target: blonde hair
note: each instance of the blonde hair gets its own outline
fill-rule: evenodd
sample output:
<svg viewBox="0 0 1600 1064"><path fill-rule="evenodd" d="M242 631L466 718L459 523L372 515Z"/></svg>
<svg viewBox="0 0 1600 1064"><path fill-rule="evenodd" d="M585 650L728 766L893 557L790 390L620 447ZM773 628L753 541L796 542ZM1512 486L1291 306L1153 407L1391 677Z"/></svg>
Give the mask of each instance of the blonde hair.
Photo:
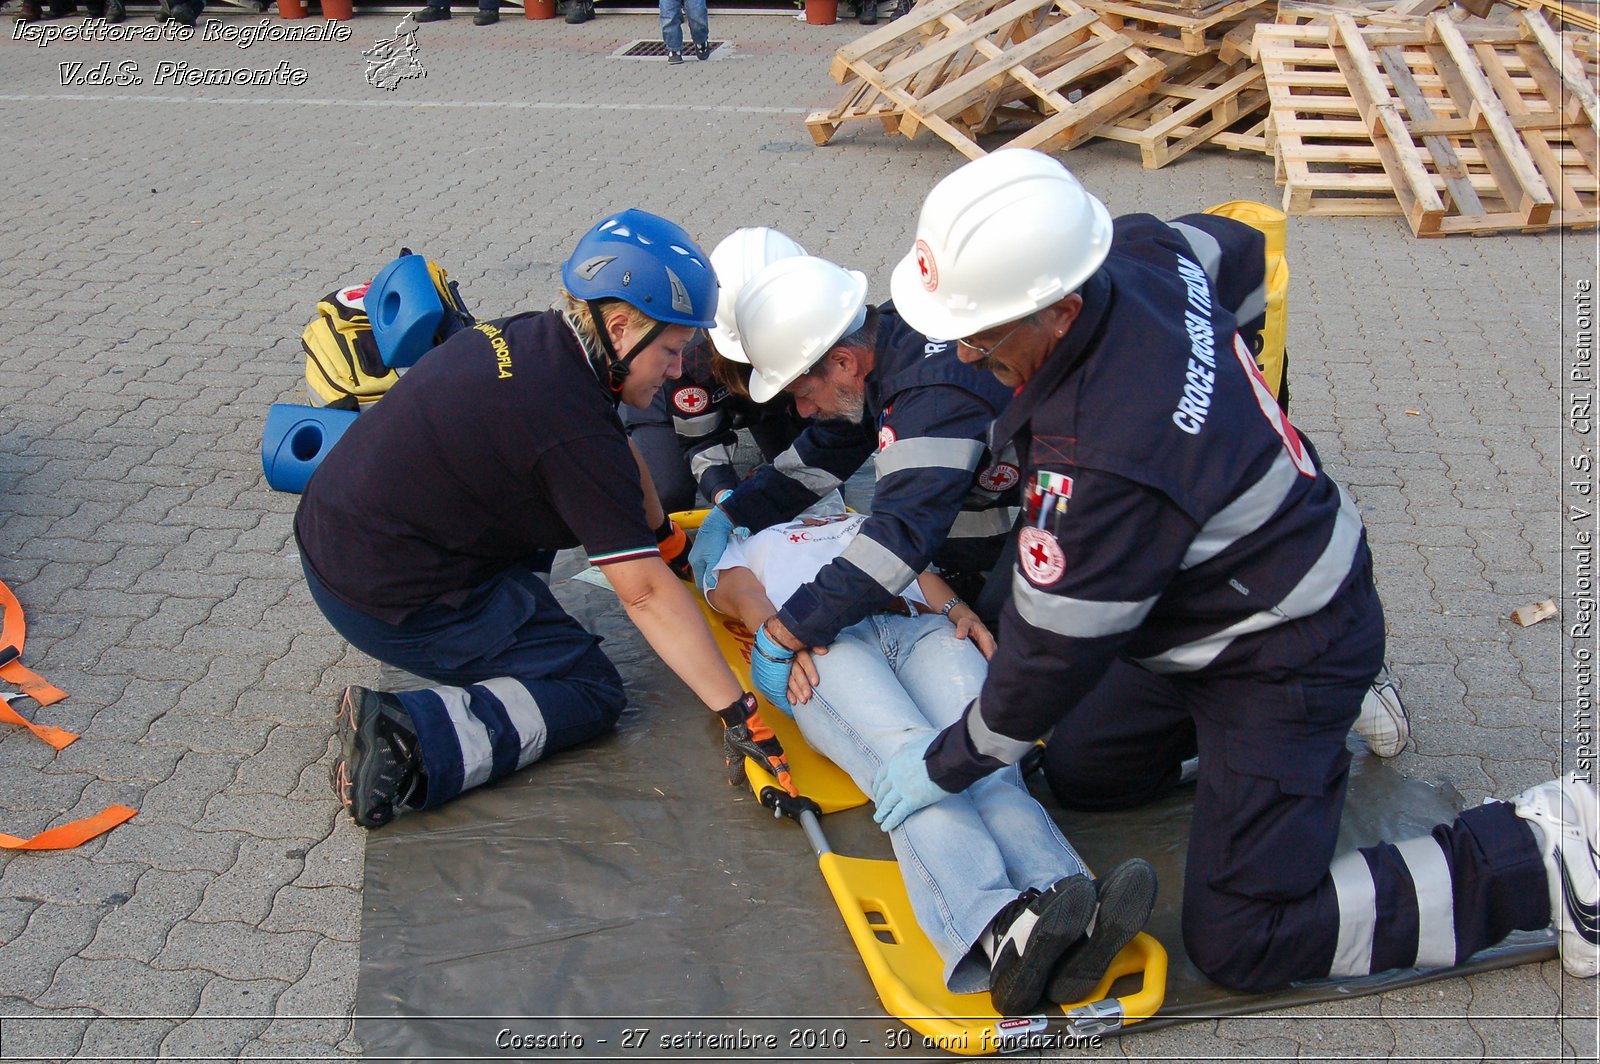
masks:
<svg viewBox="0 0 1600 1064"><path fill-rule="evenodd" d="M557 307L570 319L582 338L597 351L605 349L600 340L600 333L603 323L596 323L587 303L562 288L558 297ZM625 322L628 328L651 329L657 322L633 305L621 299L606 299L598 302L602 320L610 316L615 309L621 308L626 315Z"/></svg>

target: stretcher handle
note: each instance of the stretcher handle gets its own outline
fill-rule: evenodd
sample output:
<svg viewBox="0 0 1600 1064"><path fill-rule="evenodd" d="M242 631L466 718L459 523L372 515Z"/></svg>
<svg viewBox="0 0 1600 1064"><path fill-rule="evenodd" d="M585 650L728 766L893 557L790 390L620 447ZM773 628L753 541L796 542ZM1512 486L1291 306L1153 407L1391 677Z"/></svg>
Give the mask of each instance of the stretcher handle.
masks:
<svg viewBox="0 0 1600 1064"><path fill-rule="evenodd" d="M786 816L797 821L804 831L817 857L833 852L822 830L818 816L822 810L817 803L803 795L792 797L778 787L768 786L763 788L758 797L763 806L772 810L776 818Z"/></svg>

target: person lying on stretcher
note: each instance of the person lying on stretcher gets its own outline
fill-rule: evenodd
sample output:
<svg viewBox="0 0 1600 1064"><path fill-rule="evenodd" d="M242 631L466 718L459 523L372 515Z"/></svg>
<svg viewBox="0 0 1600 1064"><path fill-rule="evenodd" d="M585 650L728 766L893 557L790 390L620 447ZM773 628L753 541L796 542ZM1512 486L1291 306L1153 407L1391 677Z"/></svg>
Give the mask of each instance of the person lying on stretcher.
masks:
<svg viewBox="0 0 1600 1064"><path fill-rule="evenodd" d="M1113 958L1143 927L1154 904L1157 882L1148 862L1129 860L1098 881L1089 879L1084 863L1026 787L1015 764L909 816L890 836L918 922L943 959L945 984L953 994L990 990L996 1011L1007 1016L1031 1013L1047 1002L1071 1005L1088 997ZM793 716L808 743L841 767L868 794L877 768L904 745L923 745L957 718L981 689L994 643L991 633L941 578L929 571L908 587L893 612L877 613L843 630L826 652L801 655L790 675L789 699L777 707ZM732 539L708 580L707 601L755 632L789 594L845 549L866 517L823 502L806 514L743 539Z"/></svg>

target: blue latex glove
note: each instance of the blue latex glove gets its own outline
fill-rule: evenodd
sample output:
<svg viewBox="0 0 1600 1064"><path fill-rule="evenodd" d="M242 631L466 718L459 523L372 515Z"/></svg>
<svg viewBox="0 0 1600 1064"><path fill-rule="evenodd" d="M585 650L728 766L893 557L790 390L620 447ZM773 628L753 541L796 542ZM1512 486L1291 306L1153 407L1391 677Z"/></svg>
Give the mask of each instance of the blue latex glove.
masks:
<svg viewBox="0 0 1600 1064"><path fill-rule="evenodd" d="M903 747L879 768L873 782L874 820L887 832L897 828L913 813L946 797L951 794L931 780L925 758L927 745L914 742Z"/></svg>
<svg viewBox="0 0 1600 1064"><path fill-rule="evenodd" d="M757 630L751 661L751 675L752 685L775 706L792 718L795 712L787 697L787 687L796 653L783 647L771 638L763 628Z"/></svg>
<svg viewBox="0 0 1600 1064"><path fill-rule="evenodd" d="M734 530L731 520L722 510L713 508L703 521L697 533L689 555L689 560L697 586L703 593L717 586L713 570L723 553Z"/></svg>

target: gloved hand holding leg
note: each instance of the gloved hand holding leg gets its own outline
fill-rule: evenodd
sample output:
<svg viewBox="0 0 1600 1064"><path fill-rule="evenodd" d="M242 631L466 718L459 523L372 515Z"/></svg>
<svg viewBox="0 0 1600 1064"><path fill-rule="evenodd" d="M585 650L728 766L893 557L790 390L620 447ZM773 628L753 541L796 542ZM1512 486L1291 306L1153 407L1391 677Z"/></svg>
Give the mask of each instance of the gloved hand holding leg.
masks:
<svg viewBox="0 0 1600 1064"><path fill-rule="evenodd" d="M874 819L885 832L892 831L913 813L946 797L951 794L931 780L926 761L927 742L914 741L902 747L879 768L873 783Z"/></svg>

